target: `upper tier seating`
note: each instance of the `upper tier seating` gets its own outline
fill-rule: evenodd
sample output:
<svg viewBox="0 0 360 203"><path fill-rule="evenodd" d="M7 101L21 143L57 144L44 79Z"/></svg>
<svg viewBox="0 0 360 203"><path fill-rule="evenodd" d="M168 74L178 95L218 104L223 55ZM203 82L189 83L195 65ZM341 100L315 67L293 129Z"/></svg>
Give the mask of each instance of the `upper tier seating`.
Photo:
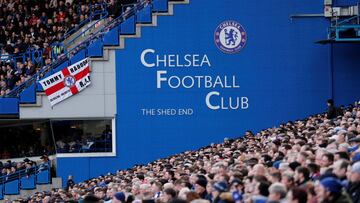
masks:
<svg viewBox="0 0 360 203"><path fill-rule="evenodd" d="M54 44L63 41L73 34L83 26L92 20L96 20L105 15L98 10L106 11L113 18L120 15L127 5L135 3L137 0L127 0L123 1L113 0L106 2L102 0L65 0L42 0L30 1L26 0L6 1L0 1L0 47L1 51L0 56L0 97L9 93L13 88L26 81L45 66L50 64L55 60L53 55Z"/></svg>

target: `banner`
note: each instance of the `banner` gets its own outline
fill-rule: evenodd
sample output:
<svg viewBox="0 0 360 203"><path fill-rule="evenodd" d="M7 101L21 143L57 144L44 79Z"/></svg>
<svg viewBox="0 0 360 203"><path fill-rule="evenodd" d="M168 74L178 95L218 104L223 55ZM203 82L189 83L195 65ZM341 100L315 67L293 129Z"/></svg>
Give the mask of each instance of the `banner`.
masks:
<svg viewBox="0 0 360 203"><path fill-rule="evenodd" d="M39 81L43 88L50 102L51 106L53 106L58 103L76 94L84 89L91 84L90 77L90 69L88 59L84 59L55 73Z"/></svg>

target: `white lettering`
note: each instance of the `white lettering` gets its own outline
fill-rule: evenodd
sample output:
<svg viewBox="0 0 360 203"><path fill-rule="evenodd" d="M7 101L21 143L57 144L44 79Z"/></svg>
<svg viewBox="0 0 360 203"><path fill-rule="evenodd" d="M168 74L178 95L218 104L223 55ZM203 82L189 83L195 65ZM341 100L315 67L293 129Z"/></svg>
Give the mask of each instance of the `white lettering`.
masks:
<svg viewBox="0 0 360 203"><path fill-rule="evenodd" d="M211 91L213 92L209 92L206 97L205 100L207 107L213 110L217 110L221 107L218 105L215 106L210 103L210 98L214 95L215 95L219 96L220 94L220 93L216 91Z"/></svg>
<svg viewBox="0 0 360 203"><path fill-rule="evenodd" d="M167 81L167 79L165 78L163 78L160 76L167 73L167 71L157 71L157 88L161 88L161 81Z"/></svg>
<svg viewBox="0 0 360 203"><path fill-rule="evenodd" d="M145 50L141 53L140 60L141 58L141 63L146 67L150 68L155 66L155 63L147 63L145 60L145 58L146 54L151 53L155 53L155 50L151 49L147 49Z"/></svg>

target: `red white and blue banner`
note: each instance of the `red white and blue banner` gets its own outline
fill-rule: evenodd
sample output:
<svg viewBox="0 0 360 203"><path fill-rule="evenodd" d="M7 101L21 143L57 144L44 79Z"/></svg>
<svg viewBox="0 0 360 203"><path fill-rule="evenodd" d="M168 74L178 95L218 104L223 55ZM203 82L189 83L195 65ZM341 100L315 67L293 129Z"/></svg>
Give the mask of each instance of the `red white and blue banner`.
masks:
<svg viewBox="0 0 360 203"><path fill-rule="evenodd" d="M90 68L87 57L86 58L51 75L39 81L43 88L50 102L51 106L53 106L58 103L76 94L84 89L91 84L90 77Z"/></svg>

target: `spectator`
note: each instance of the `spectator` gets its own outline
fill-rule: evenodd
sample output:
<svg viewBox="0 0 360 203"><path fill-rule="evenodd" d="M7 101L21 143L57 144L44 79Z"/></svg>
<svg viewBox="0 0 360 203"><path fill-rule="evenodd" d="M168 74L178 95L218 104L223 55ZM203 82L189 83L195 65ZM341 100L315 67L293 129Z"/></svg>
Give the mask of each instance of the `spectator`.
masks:
<svg viewBox="0 0 360 203"><path fill-rule="evenodd" d="M305 190L297 187L298 188L294 188L289 192L288 199L289 203L307 203L308 197L307 199L307 194Z"/></svg>
<svg viewBox="0 0 360 203"><path fill-rule="evenodd" d="M284 185L280 183L273 183L269 188L269 198L268 202L271 203L282 202L286 196L287 192L285 185Z"/></svg>
<svg viewBox="0 0 360 203"><path fill-rule="evenodd" d="M168 188L164 190L164 196L163 194L162 202L166 203L171 202L175 197L176 199L176 192L175 190L171 188Z"/></svg>
<svg viewBox="0 0 360 203"><path fill-rule="evenodd" d="M328 119L332 119L336 118L337 115L336 108L334 105L334 101L332 99L328 99L330 100L327 100L327 104L328 108L327 113L327 117Z"/></svg>
<svg viewBox="0 0 360 203"><path fill-rule="evenodd" d="M352 202L349 196L341 191L343 188L340 182L336 179L332 177L327 177L320 181L320 182L316 188L316 193L318 198L320 202L340 203L350 203Z"/></svg>
<svg viewBox="0 0 360 203"><path fill-rule="evenodd" d="M348 176L349 180L348 193L350 194L352 199L354 203L356 203L360 202L360 162L356 162L352 167L349 166L350 169L348 173L350 174Z"/></svg>
<svg viewBox="0 0 360 203"><path fill-rule="evenodd" d="M298 187L302 188L306 187L307 182L310 180L310 172L308 168L304 167L300 167L296 168L295 172L294 179Z"/></svg>
<svg viewBox="0 0 360 203"><path fill-rule="evenodd" d="M73 180L73 176L71 175L69 175L68 178L66 185L66 190L72 189L75 184Z"/></svg>

